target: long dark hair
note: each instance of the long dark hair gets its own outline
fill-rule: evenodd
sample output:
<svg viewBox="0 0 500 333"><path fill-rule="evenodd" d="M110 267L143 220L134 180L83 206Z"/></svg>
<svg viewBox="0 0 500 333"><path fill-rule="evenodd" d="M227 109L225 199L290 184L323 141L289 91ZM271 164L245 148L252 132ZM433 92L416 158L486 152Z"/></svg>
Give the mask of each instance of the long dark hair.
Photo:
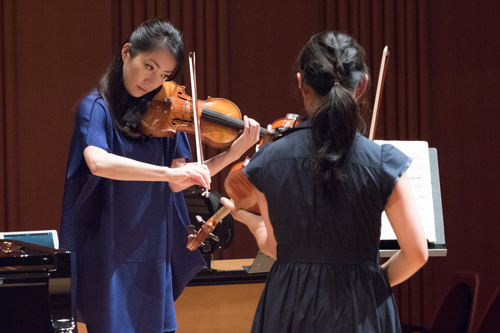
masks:
<svg viewBox="0 0 500 333"><path fill-rule="evenodd" d="M311 152L314 163L313 171L316 178L322 180L337 179L343 181L346 177L344 167L347 157L355 139L356 132L365 126L356 100L353 95L358 85L369 72L364 60L365 56L364 50L351 36L338 32L322 32L313 36L302 49L297 60L299 70L303 82L307 83L321 98L320 108L310 117L310 124L312 128Z"/></svg>
<svg viewBox="0 0 500 333"><path fill-rule="evenodd" d="M100 80L97 89L106 101L115 125L120 131L133 138L141 137L142 133L137 129L126 126L122 120L131 96L127 91L123 82L123 62L121 52L123 45L130 42L130 54L132 58L140 53L145 52L150 52L158 50L166 50L172 53L176 60L176 66L173 72L166 80L172 80L177 74L181 72L184 56L182 37L179 31L172 26L169 22L159 19L153 19L144 22L132 33L115 55L109 67Z"/></svg>

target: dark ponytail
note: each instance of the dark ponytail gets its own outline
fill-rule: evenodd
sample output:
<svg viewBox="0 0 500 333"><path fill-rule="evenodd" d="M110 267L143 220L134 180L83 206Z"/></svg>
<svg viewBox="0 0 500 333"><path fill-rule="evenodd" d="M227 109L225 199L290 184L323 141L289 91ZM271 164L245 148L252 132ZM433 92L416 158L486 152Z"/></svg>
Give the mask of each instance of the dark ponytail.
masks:
<svg viewBox="0 0 500 333"><path fill-rule="evenodd" d="M298 65L302 80L310 86L321 98L320 106L310 118L311 132L311 152L314 163L313 173L318 180L328 180L332 179L345 180L344 166L350 150L354 143L356 132L364 126L354 94L358 85L368 73L364 60L365 55L364 51L352 37L338 32L323 32L313 36L302 50L298 58Z"/></svg>
<svg viewBox="0 0 500 333"><path fill-rule="evenodd" d="M152 52L158 50L166 50L172 53L176 60L176 66L173 72L167 79L172 80L181 71L184 57L182 37L179 31L172 26L169 22L159 19L152 19L141 24L122 45L120 49L115 55L110 65L98 84L98 91L106 101L115 126L122 132L128 136L134 138L138 138L144 136L138 129L129 127L124 124L123 117L128 108L132 97L127 91L123 82L123 62L121 52L123 45L130 42L130 53L133 58L140 53L145 52ZM146 99L150 99L157 91L156 89L135 101L135 105L146 105L140 101Z"/></svg>

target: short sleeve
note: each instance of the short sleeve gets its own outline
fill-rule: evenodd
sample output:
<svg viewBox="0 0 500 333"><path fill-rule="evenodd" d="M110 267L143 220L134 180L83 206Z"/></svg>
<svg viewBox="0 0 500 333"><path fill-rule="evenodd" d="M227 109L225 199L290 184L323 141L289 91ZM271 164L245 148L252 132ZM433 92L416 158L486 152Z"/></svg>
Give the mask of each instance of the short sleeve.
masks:
<svg viewBox="0 0 500 333"><path fill-rule="evenodd" d="M391 194L396 183L407 170L412 162L412 158L406 155L398 149L392 145L388 144L383 144L381 152L381 183L382 193L384 200L384 205L386 204Z"/></svg>
<svg viewBox="0 0 500 333"><path fill-rule="evenodd" d="M101 98L97 98L93 93L84 99L79 105L75 117L75 122L68 163L68 177L72 176L80 166L83 160L83 152L86 147L90 145L103 149L107 152L111 152L112 148L108 144L108 137L112 138L113 126L111 120L108 116L105 106Z"/></svg>
<svg viewBox="0 0 500 333"><path fill-rule="evenodd" d="M89 103L84 103L80 104L76 117L75 126L75 135L79 135L81 137L81 141L86 143L87 146L91 145L102 149L110 153L111 151L107 141L107 136L109 130L107 124L108 124L106 112L103 105L99 101L103 101L99 99L93 101L92 105Z"/></svg>
<svg viewBox="0 0 500 333"><path fill-rule="evenodd" d="M192 161L192 156L188 138L186 133L182 132L178 132L176 135L176 145L174 154L173 159L178 159L183 158L187 160Z"/></svg>
<svg viewBox="0 0 500 333"><path fill-rule="evenodd" d="M269 145L264 145L259 149L257 153L254 154L249 163L245 166L243 170L245 174L249 180L260 192L264 192L263 189L262 178L263 166L265 161L266 151Z"/></svg>

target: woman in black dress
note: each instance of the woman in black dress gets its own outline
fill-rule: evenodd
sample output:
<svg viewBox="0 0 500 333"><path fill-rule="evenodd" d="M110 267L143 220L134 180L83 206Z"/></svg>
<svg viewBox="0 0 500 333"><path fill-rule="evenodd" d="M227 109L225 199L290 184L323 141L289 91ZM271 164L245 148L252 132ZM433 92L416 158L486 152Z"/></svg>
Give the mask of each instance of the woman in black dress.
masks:
<svg viewBox="0 0 500 333"><path fill-rule="evenodd" d="M426 240L406 172L412 160L391 145L379 145L362 136L358 131L363 128L358 106L358 99L367 88L368 70L364 62L365 52L351 36L336 32L322 32L312 37L299 53L297 78L309 119L295 128L291 134L260 149L245 168L246 175L257 189L258 204L262 215L255 215L243 210L236 210L229 200L223 198L223 203L233 210L233 216L247 225L254 235L261 251L277 259L271 270L255 316L252 332L385 332L400 332L401 328L391 287L409 278L426 262L428 255ZM379 263L379 243L381 231L381 215L384 209L395 232L401 249L381 267Z"/></svg>

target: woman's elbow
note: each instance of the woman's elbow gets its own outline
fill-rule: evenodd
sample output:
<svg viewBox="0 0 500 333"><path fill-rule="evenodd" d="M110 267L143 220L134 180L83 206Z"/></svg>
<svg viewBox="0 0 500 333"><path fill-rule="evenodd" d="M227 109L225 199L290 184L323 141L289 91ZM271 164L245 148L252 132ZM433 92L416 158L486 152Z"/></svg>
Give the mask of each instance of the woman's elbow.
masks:
<svg viewBox="0 0 500 333"><path fill-rule="evenodd" d="M416 260L416 264L417 264L419 269L423 267L429 258L429 251L426 250L419 255Z"/></svg>
<svg viewBox="0 0 500 333"><path fill-rule="evenodd" d="M98 169L97 165L96 164L92 162L86 161L87 166L91 174L95 175L99 172Z"/></svg>
<svg viewBox="0 0 500 333"><path fill-rule="evenodd" d="M424 235L419 243L419 244L417 252L417 259L418 261L421 265L422 266L427 262L429 255L428 247L428 243L426 238Z"/></svg>
<svg viewBox="0 0 500 333"><path fill-rule="evenodd" d="M424 264L428 261L429 253L429 252L427 248L425 248L424 251L422 251L420 258L420 260L419 260L421 264L421 266L426 265Z"/></svg>
<svg viewBox="0 0 500 333"><path fill-rule="evenodd" d="M276 260L277 258L277 248L275 244L268 244L266 243L265 245L259 246L259 248L263 253L272 258Z"/></svg>
<svg viewBox="0 0 500 333"><path fill-rule="evenodd" d="M94 175L99 176L103 176L104 169L104 163L103 158L101 152L97 150L98 149L90 146L84 150L84 155L85 161L90 172Z"/></svg>
<svg viewBox="0 0 500 333"><path fill-rule="evenodd" d="M103 170L104 169L102 165L102 163L100 163L98 159L92 158L86 158L86 163L89 170L93 175L98 176L102 176Z"/></svg>
<svg viewBox="0 0 500 333"><path fill-rule="evenodd" d="M423 248L417 250L412 253L412 257L411 259L418 268L419 269L425 265L428 260L428 254L429 256L428 250L427 248Z"/></svg>
<svg viewBox="0 0 500 333"><path fill-rule="evenodd" d="M277 255L276 251L270 250L271 249L260 248L261 252L262 252L266 255L276 260L277 259Z"/></svg>

